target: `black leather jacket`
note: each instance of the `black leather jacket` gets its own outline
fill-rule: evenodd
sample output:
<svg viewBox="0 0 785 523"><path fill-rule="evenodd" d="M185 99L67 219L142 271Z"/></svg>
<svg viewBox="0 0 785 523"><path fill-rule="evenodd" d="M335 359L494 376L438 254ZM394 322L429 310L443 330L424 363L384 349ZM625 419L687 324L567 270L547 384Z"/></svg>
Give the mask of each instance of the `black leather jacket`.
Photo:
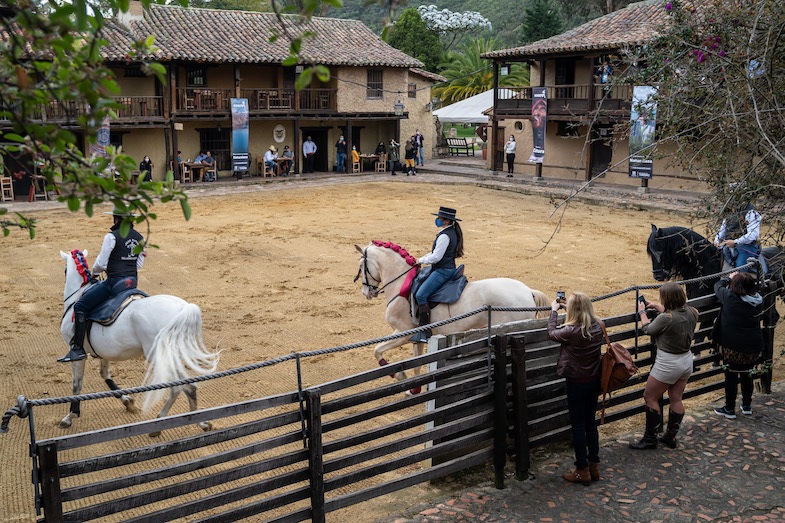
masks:
<svg viewBox="0 0 785 523"><path fill-rule="evenodd" d="M558 314L556 311L551 311L547 329L549 339L561 343L556 372L558 376L563 377L572 382L589 382L600 378L601 366L601 349L604 339L601 327L597 322L592 324L589 333L589 337L584 336L579 325L565 325L561 327L556 326Z"/></svg>

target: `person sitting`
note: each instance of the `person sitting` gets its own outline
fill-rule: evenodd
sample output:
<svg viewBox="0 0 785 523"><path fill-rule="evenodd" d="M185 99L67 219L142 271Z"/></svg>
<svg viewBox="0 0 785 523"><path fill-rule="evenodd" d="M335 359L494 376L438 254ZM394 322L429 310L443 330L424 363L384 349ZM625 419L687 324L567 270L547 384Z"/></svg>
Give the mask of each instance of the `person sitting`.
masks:
<svg viewBox="0 0 785 523"><path fill-rule="evenodd" d="M207 156L203 150L200 150L199 154L195 158L193 163L195 163L202 164L205 159Z"/></svg>
<svg viewBox="0 0 785 523"><path fill-rule="evenodd" d="M375 153L377 155L382 155L387 153L386 147L384 141L380 141L376 148Z"/></svg>
<svg viewBox="0 0 785 523"><path fill-rule="evenodd" d="M140 172L145 182L152 181L152 170L154 166L149 156L145 155L141 163L140 161L139 168Z"/></svg>
<svg viewBox="0 0 785 523"><path fill-rule="evenodd" d="M214 169L215 165L215 160L212 156L210 150L206 151L206 156L201 163L205 166L204 175L204 181L208 182L212 181L216 181L217 174Z"/></svg>
<svg viewBox="0 0 785 523"><path fill-rule="evenodd" d="M748 258L756 258L760 252L758 242L762 218L760 214L750 202L735 211L728 214L723 220L714 240L715 246L722 249L724 268L739 267L746 265Z"/></svg>
<svg viewBox="0 0 785 523"><path fill-rule="evenodd" d="M265 152L263 160L267 168L271 172L273 176L277 176L277 164L275 160L278 156L275 148L272 144L266 152Z"/></svg>
<svg viewBox="0 0 785 523"><path fill-rule="evenodd" d="M287 144L286 146L285 144L283 152L281 156L283 158L287 158L291 159L281 163L281 176L287 177L293 165L293 161L294 155Z"/></svg>
<svg viewBox="0 0 785 523"><path fill-rule="evenodd" d="M356 149L356 146L352 146L352 163L354 164L358 164L360 163L360 159L359 154Z"/></svg>

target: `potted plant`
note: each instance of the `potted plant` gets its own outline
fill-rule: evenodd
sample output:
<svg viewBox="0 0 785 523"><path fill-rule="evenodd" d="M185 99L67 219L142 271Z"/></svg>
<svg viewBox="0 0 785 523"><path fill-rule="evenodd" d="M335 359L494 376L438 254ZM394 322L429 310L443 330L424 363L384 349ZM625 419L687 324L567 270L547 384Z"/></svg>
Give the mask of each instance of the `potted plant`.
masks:
<svg viewBox="0 0 785 523"><path fill-rule="evenodd" d="M479 147L482 152L482 156L483 160L487 160L487 142L483 141L479 141L478 144Z"/></svg>

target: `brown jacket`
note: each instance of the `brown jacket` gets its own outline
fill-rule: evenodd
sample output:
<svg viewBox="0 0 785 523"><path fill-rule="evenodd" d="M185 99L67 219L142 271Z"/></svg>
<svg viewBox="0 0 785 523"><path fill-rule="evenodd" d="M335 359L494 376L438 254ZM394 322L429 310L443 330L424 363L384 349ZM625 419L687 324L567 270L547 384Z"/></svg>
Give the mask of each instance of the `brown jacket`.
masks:
<svg viewBox="0 0 785 523"><path fill-rule="evenodd" d="M558 376L563 377L572 382L589 382L600 377L601 348L604 340L602 330L599 324L595 322L591 326L588 337L584 336L579 325L565 325L561 327L556 326L558 314L556 311L551 311L547 329L549 339L561 343L561 347L558 359L556 372Z"/></svg>

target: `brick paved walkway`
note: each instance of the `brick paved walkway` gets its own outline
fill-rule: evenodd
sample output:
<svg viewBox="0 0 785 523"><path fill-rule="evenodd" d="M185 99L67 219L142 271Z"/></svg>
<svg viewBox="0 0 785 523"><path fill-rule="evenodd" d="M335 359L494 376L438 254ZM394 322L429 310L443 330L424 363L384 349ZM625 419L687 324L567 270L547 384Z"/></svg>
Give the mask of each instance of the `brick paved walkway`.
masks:
<svg viewBox="0 0 785 523"><path fill-rule="evenodd" d="M679 436L679 447L674 450L662 447L653 451L631 451L626 446L628 438L604 442L601 452L601 480L588 487L566 483L560 476L572 465L572 452L561 452L535 460L532 479L521 482L508 478L505 490L495 490L491 483L469 489L454 497L413 508L399 516L382 519L380 523L491 522L732 522L785 521L785 382L777 383L771 396L754 395L753 404L754 414L731 420L718 416L707 406L696 412L688 412Z"/></svg>

